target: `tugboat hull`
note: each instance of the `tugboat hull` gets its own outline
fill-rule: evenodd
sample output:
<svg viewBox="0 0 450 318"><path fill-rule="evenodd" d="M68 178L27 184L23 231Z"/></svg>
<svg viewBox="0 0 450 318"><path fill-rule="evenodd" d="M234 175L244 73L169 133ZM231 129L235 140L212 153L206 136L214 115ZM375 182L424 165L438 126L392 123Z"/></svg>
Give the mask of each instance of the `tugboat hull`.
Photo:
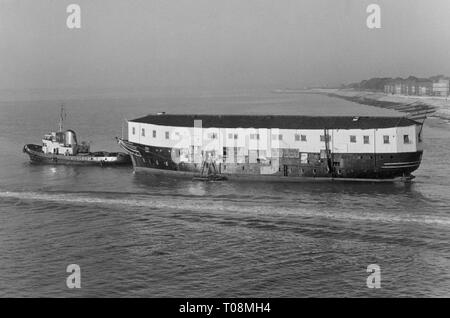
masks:
<svg viewBox="0 0 450 318"><path fill-rule="evenodd" d="M28 144L23 147L23 153L28 154L32 163L43 164L51 164L74 165L93 165L104 166L127 165L131 165L131 161L130 156L124 153L117 152L119 153L98 152L74 155L46 154L42 151L42 146L32 144Z"/></svg>

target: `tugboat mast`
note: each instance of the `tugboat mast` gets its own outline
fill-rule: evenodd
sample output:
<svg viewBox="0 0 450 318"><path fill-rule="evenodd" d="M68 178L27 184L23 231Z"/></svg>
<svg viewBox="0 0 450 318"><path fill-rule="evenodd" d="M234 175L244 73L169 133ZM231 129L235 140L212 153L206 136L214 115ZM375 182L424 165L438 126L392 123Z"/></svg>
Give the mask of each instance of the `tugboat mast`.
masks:
<svg viewBox="0 0 450 318"><path fill-rule="evenodd" d="M61 104L60 116L59 127L59 132L62 132L63 130L63 120L64 108L64 104Z"/></svg>

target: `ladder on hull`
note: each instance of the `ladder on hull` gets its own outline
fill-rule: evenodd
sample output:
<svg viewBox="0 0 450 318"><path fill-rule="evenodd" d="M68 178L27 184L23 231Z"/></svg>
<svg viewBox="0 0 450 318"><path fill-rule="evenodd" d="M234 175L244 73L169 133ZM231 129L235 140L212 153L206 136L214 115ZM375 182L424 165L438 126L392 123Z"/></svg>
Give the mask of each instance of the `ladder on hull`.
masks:
<svg viewBox="0 0 450 318"><path fill-rule="evenodd" d="M333 163L333 155L330 148L330 138L329 131L328 129L324 129L325 147L326 156L328 172L334 177L335 175L335 171Z"/></svg>
<svg viewBox="0 0 450 318"><path fill-rule="evenodd" d="M193 180L200 181L222 181L227 180L227 178L219 173L215 163L212 159L208 161L204 160L202 164L202 168L200 174L201 175L198 175L194 176Z"/></svg>

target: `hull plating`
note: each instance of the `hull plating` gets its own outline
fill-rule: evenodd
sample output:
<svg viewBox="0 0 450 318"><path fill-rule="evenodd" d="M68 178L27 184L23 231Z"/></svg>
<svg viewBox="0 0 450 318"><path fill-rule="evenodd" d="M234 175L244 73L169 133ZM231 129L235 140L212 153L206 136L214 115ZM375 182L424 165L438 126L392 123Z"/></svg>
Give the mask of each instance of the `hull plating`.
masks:
<svg viewBox="0 0 450 318"><path fill-rule="evenodd" d="M215 162L219 173L233 180L261 180L292 181L315 180L354 180L385 181L408 177L421 165L422 151L417 152L395 153L347 153L343 154L335 153L327 158L323 158L320 153L308 153L306 158L272 158L264 161L250 162L248 156L241 163L231 162ZM135 171L139 172L144 171L160 174L168 174L191 177L201 172L202 163L191 163L179 162L173 155L173 150L169 148L143 146L127 142L128 146L134 149L133 153L130 153Z"/></svg>
<svg viewBox="0 0 450 318"><path fill-rule="evenodd" d="M98 165L102 166L117 165L131 165L131 160L129 155L122 153L110 153L104 156L92 153L92 154L69 156L54 154L46 154L42 152L42 147L37 145L28 144L24 146L23 151L28 154L32 163L47 164L79 165Z"/></svg>

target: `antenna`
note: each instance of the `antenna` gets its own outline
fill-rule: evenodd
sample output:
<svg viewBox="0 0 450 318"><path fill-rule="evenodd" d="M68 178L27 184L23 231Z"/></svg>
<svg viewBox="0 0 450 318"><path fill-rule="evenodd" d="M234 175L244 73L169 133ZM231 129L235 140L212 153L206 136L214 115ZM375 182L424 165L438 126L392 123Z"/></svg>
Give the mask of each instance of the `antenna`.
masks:
<svg viewBox="0 0 450 318"><path fill-rule="evenodd" d="M64 109L64 104L61 104L60 116L59 127L59 132L62 132L63 128L63 123L64 117L63 119Z"/></svg>
<svg viewBox="0 0 450 318"><path fill-rule="evenodd" d="M124 121L127 122L128 122L127 118L123 118L121 127L122 129L122 141L124 138Z"/></svg>

